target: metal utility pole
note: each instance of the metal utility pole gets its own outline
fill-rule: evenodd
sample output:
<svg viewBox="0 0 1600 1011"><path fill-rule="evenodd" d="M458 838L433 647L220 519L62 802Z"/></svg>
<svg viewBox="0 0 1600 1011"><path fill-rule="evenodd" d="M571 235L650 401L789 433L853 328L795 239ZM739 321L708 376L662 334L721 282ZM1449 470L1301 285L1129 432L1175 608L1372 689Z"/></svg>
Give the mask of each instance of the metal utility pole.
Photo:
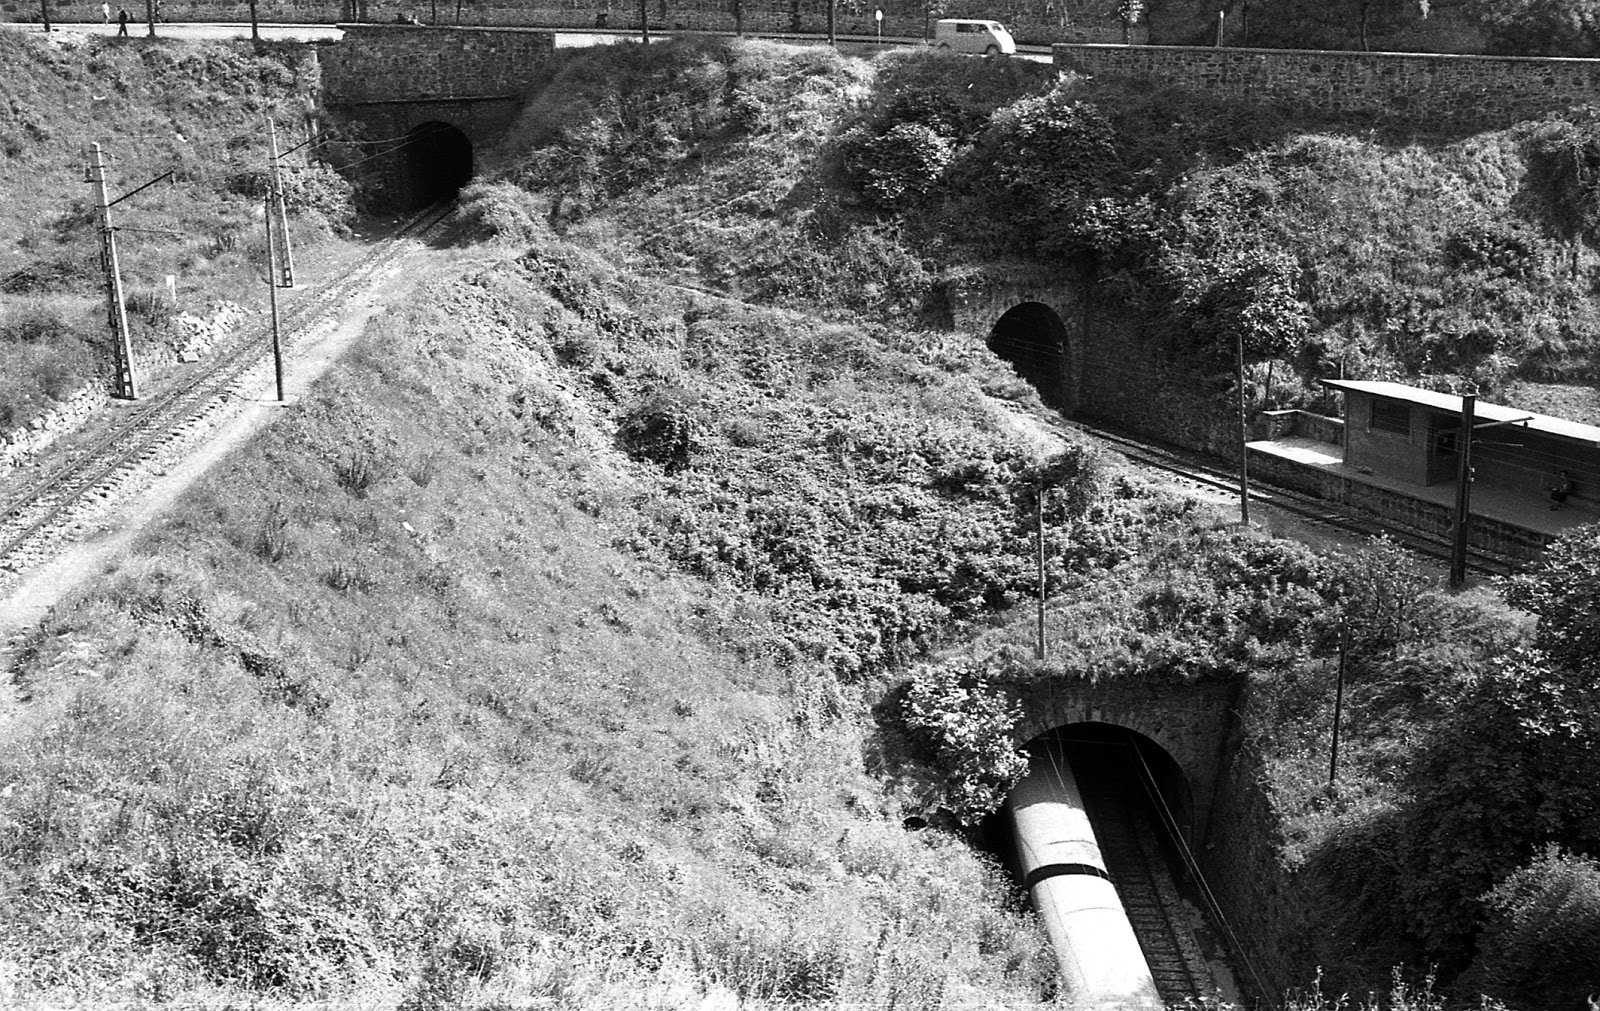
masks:
<svg viewBox="0 0 1600 1011"><path fill-rule="evenodd" d="M111 222L110 207L105 180L105 170L100 144L91 144L89 179L92 185L96 219L101 238L101 257L104 270L108 312L108 323L113 335L114 396L125 399L138 399L132 361L131 344L122 287L114 227Z"/></svg>
<svg viewBox="0 0 1600 1011"><path fill-rule="evenodd" d="M1347 665L1348 626L1345 619L1341 617L1340 643L1335 706L1333 721L1329 779L1330 788L1335 785L1338 759L1340 724L1342 713L1342 705Z"/></svg>
<svg viewBox="0 0 1600 1011"><path fill-rule="evenodd" d="M273 353L277 399L281 403L285 401L279 318L276 290L277 291L274 232L272 217L273 198L269 195L264 202L266 216L267 282L268 280Z"/></svg>
<svg viewBox="0 0 1600 1011"><path fill-rule="evenodd" d="M1037 575L1038 585L1036 657L1042 661L1046 656L1045 615L1046 587L1045 582L1045 556L1043 506L1044 500L1043 485L1036 487L1037 543Z"/></svg>
<svg viewBox="0 0 1600 1011"><path fill-rule="evenodd" d="M641 19L641 34L642 40L645 44L649 44L648 11L648 0L639 0L639 8Z"/></svg>
<svg viewBox="0 0 1600 1011"><path fill-rule="evenodd" d="M1240 513L1242 525L1250 525L1249 508L1249 490L1247 456L1247 448L1248 436L1245 397L1244 347L1242 331L1237 331L1236 336L1236 378L1238 389L1238 410L1240 430L1239 455Z"/></svg>
<svg viewBox="0 0 1600 1011"><path fill-rule="evenodd" d="M146 0L147 16L147 38L156 38L156 32L155 25L156 21L158 0Z"/></svg>
<svg viewBox="0 0 1600 1011"><path fill-rule="evenodd" d="M1470 508L1470 488L1472 476L1471 458L1476 398L1473 393L1462 396L1462 413L1458 437L1458 483L1455 507L1449 584L1455 589L1464 585L1466 576L1466 562Z"/></svg>
<svg viewBox="0 0 1600 1011"><path fill-rule="evenodd" d="M42 29L45 33L49 33L52 29L50 18L49 4L49 0L41 0Z"/></svg>
<svg viewBox="0 0 1600 1011"><path fill-rule="evenodd" d="M271 201L276 213L278 226L281 230L282 252L281 278L277 283L284 287L291 288L295 285L294 278L292 252L287 225L283 186L281 176L275 122L269 115L268 119L271 162ZM269 232L272 216L269 212Z"/></svg>
<svg viewBox="0 0 1600 1011"><path fill-rule="evenodd" d="M258 0L250 0L249 6L251 22L251 36L253 41L260 41L258 14Z"/></svg>
<svg viewBox="0 0 1600 1011"><path fill-rule="evenodd" d="M837 0L828 0L827 25L828 40L830 47L836 47L837 42L836 35L836 8Z"/></svg>

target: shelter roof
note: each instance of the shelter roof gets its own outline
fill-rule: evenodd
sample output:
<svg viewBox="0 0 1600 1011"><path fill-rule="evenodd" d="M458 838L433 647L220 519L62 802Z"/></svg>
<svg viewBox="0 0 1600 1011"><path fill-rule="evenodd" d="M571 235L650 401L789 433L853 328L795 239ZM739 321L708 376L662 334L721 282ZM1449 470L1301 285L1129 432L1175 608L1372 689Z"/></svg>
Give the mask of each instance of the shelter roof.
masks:
<svg viewBox="0 0 1600 1011"><path fill-rule="evenodd" d="M1479 401L1474 406L1474 419L1480 422L1504 422L1555 436L1600 446L1600 427L1585 424L1565 419ZM1458 415L1462 412L1462 397L1385 381L1325 380L1319 381L1327 387L1411 403Z"/></svg>

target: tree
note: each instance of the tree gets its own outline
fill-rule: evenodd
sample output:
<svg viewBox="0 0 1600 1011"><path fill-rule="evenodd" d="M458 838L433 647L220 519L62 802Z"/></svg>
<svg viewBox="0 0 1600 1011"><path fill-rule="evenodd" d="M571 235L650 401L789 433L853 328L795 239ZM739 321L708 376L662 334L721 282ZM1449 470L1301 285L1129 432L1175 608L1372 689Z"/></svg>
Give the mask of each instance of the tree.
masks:
<svg viewBox="0 0 1600 1011"><path fill-rule="evenodd" d="M1116 11L1122 27L1122 41L1124 45L1130 44L1132 27L1138 23L1145 11L1145 5L1143 0L1118 0Z"/></svg>
<svg viewBox="0 0 1600 1011"><path fill-rule="evenodd" d="M1253 247L1188 272L1178 302L1194 340L1193 349L1213 360L1214 366L1232 368L1236 343L1242 337L1246 360L1260 360L1282 356L1300 345L1309 329L1310 313L1297 294L1298 264L1287 252Z"/></svg>
<svg viewBox="0 0 1600 1011"><path fill-rule="evenodd" d="M1485 29L1490 52L1517 55L1570 56L1600 56L1600 0L1470 0L1465 10Z"/></svg>
<svg viewBox="0 0 1600 1011"><path fill-rule="evenodd" d="M1558 846L1550 846L1533 862L1514 873L1485 897L1492 919L1480 943L1478 967L1491 994L1517 1007L1579 1008L1600 986L1600 862L1561 852Z"/></svg>
<svg viewBox="0 0 1600 1011"><path fill-rule="evenodd" d="M1600 524L1589 524L1564 533L1547 550L1537 570L1508 580L1503 590L1508 604L1539 615L1534 639L1538 647L1554 661L1575 672L1600 670Z"/></svg>
<svg viewBox="0 0 1600 1011"><path fill-rule="evenodd" d="M1532 646L1495 659L1488 669L1467 673L1442 725L1417 756L1406 776L1412 797L1406 859L1410 867L1404 897L1413 928L1439 959L1461 965L1485 910L1483 898L1500 879L1552 843L1582 854L1600 854L1600 811L1594 803L1593 785L1600 777L1600 629L1600 523L1569 532L1550 546L1539 569L1505 584L1507 602L1538 614Z"/></svg>

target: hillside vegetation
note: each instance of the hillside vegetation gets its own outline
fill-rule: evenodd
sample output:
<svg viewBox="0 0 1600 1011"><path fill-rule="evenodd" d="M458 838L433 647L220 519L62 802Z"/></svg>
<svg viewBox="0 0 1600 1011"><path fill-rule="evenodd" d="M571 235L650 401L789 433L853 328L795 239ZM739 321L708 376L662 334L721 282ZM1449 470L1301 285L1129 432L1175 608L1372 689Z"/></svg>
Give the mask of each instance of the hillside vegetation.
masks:
<svg viewBox="0 0 1600 1011"><path fill-rule="evenodd" d="M27 638L14 671L30 703L0 734L0 998L95 1006L114 1001L485 1009L535 1001L567 1006L1033 1006L1059 996L1043 934L996 862L970 842L1017 775L1015 686L1057 674L1238 686L1244 741L1282 835L1283 884L1313 916L1273 920L1289 959L1337 993L1393 990L1374 1007L1562 1007L1593 988L1600 840L1587 784L1595 782L1598 533L1580 529L1535 573L1485 594L1449 595L1390 544L1334 556L1237 528L1188 499L1156 490L1088 442L1041 431L1038 398L972 336L947 329L950 284L998 256L1073 272L1142 314L1205 383L1220 335L1248 322L1257 353L1301 364L1369 307L1313 297L1298 250L1335 249L1340 226L1398 261L1494 207L1555 262L1537 277L1556 287L1589 269L1585 235L1565 244L1516 201L1532 141L1515 132L1432 145L1304 132L1261 110L1064 80L1019 63L901 55L861 63L818 49L729 42L608 47L560 57L463 213L498 242L492 263L435 279L372 326L357 354ZM1449 166L1482 184L1428 200L1425 226L1405 228L1370 194ZM1029 652L1035 504L1043 490L1052 658L1041 666ZM1325 742L1341 648L1350 668L1340 782L1328 787ZM1356 341L1371 362L1406 368L1399 349ZM1472 312L1509 328L1503 305L1488 299ZM1329 268L1353 291L1356 255ZM1578 337L1556 361L1580 369ZM1434 964L1439 988L1411 985Z"/></svg>
<svg viewBox="0 0 1600 1011"><path fill-rule="evenodd" d="M216 298L258 300L264 261L261 200L267 189L268 147L265 116L277 118L283 149L305 139L305 116L314 106L319 85L315 62L302 47L219 43L131 42L65 35L47 40L6 30L0 35L0 219L6 226L0 245L0 416L0 431L19 424L109 369L109 336L91 188L86 182L89 144L102 145L112 201L170 171L170 178L118 205L113 211L136 360L147 375L173 359L172 316L183 310L204 315ZM351 186L325 166L295 158L286 170L285 184L295 208L292 229L305 250L351 223ZM167 275L176 276L178 299L175 305L164 284Z"/></svg>
<svg viewBox="0 0 1600 1011"><path fill-rule="evenodd" d="M907 334L947 320L949 286L990 262L1040 265L1095 287L1095 298L1134 315L1177 373L1227 396L1234 333L1245 333L1258 407L1269 362L1278 372L1272 404L1312 402L1312 378L1337 374L1514 393L1518 380L1595 380L1592 181L1582 168L1595 135L1589 111L1467 137L1398 137L1289 120L1282 112L1169 91L1126 92L1109 82L1051 78L1028 66L901 52L864 65L814 50L719 44L585 54L558 61L500 156L499 182L478 189L468 207L503 235L536 240L541 222L628 265L836 319L864 315ZM1534 936L1590 937L1600 910L1591 882L1598 838L1581 797L1559 785L1592 781L1594 695L1584 674L1594 655L1551 652L1545 621L1569 622L1584 605L1560 600L1566 580L1592 563L1592 531L1509 599L1541 615L1537 634L1498 605L1447 596L1390 547L1348 562L1162 525L1147 507L1116 559L1072 570L1056 594L1058 664L1087 676L1248 677L1247 735L1267 766L1270 795L1285 833L1284 865L1306 903L1327 911L1317 922L1282 923L1282 943L1338 990L1381 991L1396 963L1434 967L1464 1001L1483 991L1532 1009L1596 981L1583 958L1537 968L1517 946ZM1020 628L992 634L971 657L913 673L901 716L957 781L945 800L976 815L1014 766L994 740L1008 683L1031 676ZM1351 652L1354 710L1338 789L1327 787L1326 732L1341 641ZM1067 540L1102 538L1119 521L1101 509ZM1515 775L1492 770L1508 752L1524 756Z"/></svg>

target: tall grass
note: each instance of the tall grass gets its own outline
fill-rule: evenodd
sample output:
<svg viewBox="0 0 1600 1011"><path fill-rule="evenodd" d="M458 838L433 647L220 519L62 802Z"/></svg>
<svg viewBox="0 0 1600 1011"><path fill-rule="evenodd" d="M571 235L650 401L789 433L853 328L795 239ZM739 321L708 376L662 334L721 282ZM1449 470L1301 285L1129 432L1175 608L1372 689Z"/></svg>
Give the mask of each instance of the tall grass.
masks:
<svg viewBox="0 0 1600 1011"><path fill-rule="evenodd" d="M1041 999L1051 974L1039 934L996 869L954 837L902 829L904 795L866 774L867 697L788 649L764 607L735 588L711 588L628 546L664 478L611 444L600 414L624 408L598 385L567 406L571 427L555 430L527 411L527 390L573 386L540 321L576 318L515 265L429 290L413 307L379 318L358 355L251 448L228 461L125 561L31 637L21 676L37 701L0 741L0 917L10 992L26 999L336 1001L378 996L393 1007L485 1006L549 997L577 1007L676 1006L709 998L763 1004L894 1002L931 1007ZM594 289L598 333L625 317L665 334L671 315L632 305L603 277ZM381 479L357 483L354 456L400 462Z"/></svg>

